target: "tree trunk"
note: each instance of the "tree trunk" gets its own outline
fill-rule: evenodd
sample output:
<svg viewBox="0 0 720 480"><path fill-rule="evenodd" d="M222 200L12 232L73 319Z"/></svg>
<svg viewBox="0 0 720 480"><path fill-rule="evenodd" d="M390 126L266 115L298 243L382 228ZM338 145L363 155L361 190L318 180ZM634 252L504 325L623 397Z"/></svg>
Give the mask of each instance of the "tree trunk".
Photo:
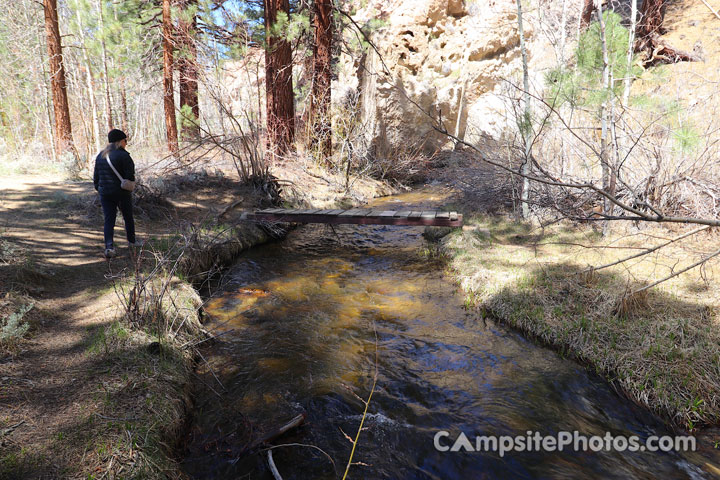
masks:
<svg viewBox="0 0 720 480"><path fill-rule="evenodd" d="M633 76L632 71L633 58L635 38L635 34L637 26L637 16L638 12L637 5L637 0L631 0L631 26L629 30L628 47L626 57L626 65L627 69L625 77L623 80L623 89L622 104L623 108L627 108L629 103L630 91Z"/></svg>
<svg viewBox="0 0 720 480"><path fill-rule="evenodd" d="M121 119L122 129L125 133L129 135L129 121L127 103L127 96L126 79L124 75L120 79L122 85L120 91L120 113ZM113 1L113 9L114 19L116 23L119 23L119 19L117 7L117 3ZM125 46L125 53L129 55L129 52Z"/></svg>
<svg viewBox="0 0 720 480"><path fill-rule="evenodd" d="M74 152L68 100L66 88L65 73L59 29L57 10L57 0L45 0L43 4L44 8L45 24L50 70L52 98L53 98L55 133L55 151L58 156L66 152Z"/></svg>
<svg viewBox="0 0 720 480"><path fill-rule="evenodd" d="M523 69L524 111L520 125L520 129L524 144L524 161L522 166L523 182L523 186L521 195L522 211L522 215L525 220L529 219L530 213L529 205L530 195L530 182L528 177L531 172L531 147L532 143L530 94L529 89L529 78L527 54L524 38L524 33L522 15L522 0L517 0L518 22L518 27Z"/></svg>
<svg viewBox="0 0 720 480"><path fill-rule="evenodd" d="M666 44L661 37L664 32L663 24L666 5L666 0L642 0L636 27L634 31L635 36L634 51L638 53L644 52L646 56L644 62L644 66L666 63L676 63L682 61L701 61L700 57L691 53L678 50ZM581 24L583 28L589 25L593 11L601 5L596 4L597 0L584 0L584 6L581 16Z"/></svg>
<svg viewBox="0 0 720 480"><path fill-rule="evenodd" d="M676 63L682 61L701 61L700 57L691 53L678 50L666 44L660 37L665 31L663 27L664 16L666 7L665 0L643 0L639 15L639 20L637 24L636 32L635 52L646 52L644 64L646 66L665 63Z"/></svg>
<svg viewBox="0 0 720 480"><path fill-rule="evenodd" d="M332 0L314 0L314 18L315 40L313 48L313 71L310 118L312 127L310 135L311 147L317 150L319 157L325 164L329 164L332 153L332 130L330 109L331 105L331 81L332 77L331 62L333 27L333 7Z"/></svg>
<svg viewBox="0 0 720 480"><path fill-rule="evenodd" d="M47 128L41 129L48 134L49 140L47 144L53 163L58 161L57 152L55 148L55 129L53 120L52 103L50 96L51 89L49 82L45 63L41 62L41 81L43 101L47 118ZM42 52L44 45L42 44L43 32L43 25L39 25L36 34L36 40L38 48L38 52ZM34 19L31 21L26 9L26 16L29 25L34 23ZM39 120L37 125L40 126ZM35 54L34 49L32 54Z"/></svg>
<svg viewBox="0 0 720 480"><path fill-rule="evenodd" d="M594 12L595 8L595 0L584 0L584 6L581 13L580 20L580 25L582 30L589 25L591 21L592 17L592 13Z"/></svg>
<svg viewBox="0 0 720 480"><path fill-rule="evenodd" d="M163 74L163 95L167 142L169 151L175 156L179 152L177 122L176 124L174 97L173 80L173 55L171 5L171 0L163 0L162 16Z"/></svg>
<svg viewBox="0 0 720 480"><path fill-rule="evenodd" d="M121 89L121 114L122 128L124 132L129 133L129 122L127 104L127 95L126 88L124 85Z"/></svg>
<svg viewBox="0 0 720 480"><path fill-rule="evenodd" d="M98 111L91 65L86 46L85 37L85 28L83 24L79 9L76 9L76 16L78 24L83 53L83 60L85 64L86 72L86 80L91 109L92 119L91 127L92 143L97 151L101 148L100 142L101 134Z"/></svg>
<svg viewBox="0 0 720 480"><path fill-rule="evenodd" d="M179 85L180 104L181 108L187 105L192 116L183 122L183 134L193 138L200 135L199 119L198 74L197 50L195 39L197 24L197 17L195 11L197 0L181 0L181 7L183 11L179 23L178 41L180 49L177 65ZM188 22L188 8L192 9L192 14Z"/></svg>
<svg viewBox="0 0 720 480"><path fill-rule="evenodd" d="M602 3L598 1L598 19L600 26L601 40L603 63L603 95L606 96L601 106L601 144L600 155L602 182L602 187L605 192L610 192L612 188L610 157L610 148L608 144L608 138L610 134L610 112L611 110L608 99L611 95L611 76L606 32L604 16L603 17ZM607 216L611 215L613 206L609 199L605 198L603 208L603 214ZM608 234L609 223L606 219L603 223L603 235Z"/></svg>
<svg viewBox="0 0 720 480"><path fill-rule="evenodd" d="M108 61L105 41L103 36L105 32L103 7L102 0L96 0L96 7L98 12L99 26L101 35L100 38L105 85L105 95L106 117L108 130L114 129L114 124L110 88L110 80L108 70Z"/></svg>
<svg viewBox="0 0 720 480"><path fill-rule="evenodd" d="M295 129L294 106L294 97L292 75L292 54L291 47L283 32L274 31L277 26L278 13L282 12L289 16L289 0L264 0L265 26L267 45L265 54L266 72L266 100L267 150L270 155L283 156L291 149L294 138Z"/></svg>
<svg viewBox="0 0 720 480"><path fill-rule="evenodd" d="M560 65L563 66L565 65L565 49L567 41L567 4L568 0L562 0L562 8L560 28Z"/></svg>

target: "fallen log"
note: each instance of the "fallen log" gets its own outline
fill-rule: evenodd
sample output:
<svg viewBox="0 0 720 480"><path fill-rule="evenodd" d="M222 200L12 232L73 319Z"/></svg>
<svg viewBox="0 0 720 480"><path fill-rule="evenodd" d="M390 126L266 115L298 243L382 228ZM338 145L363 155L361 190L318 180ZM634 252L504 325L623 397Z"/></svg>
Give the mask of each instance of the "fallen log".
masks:
<svg viewBox="0 0 720 480"><path fill-rule="evenodd" d="M306 417L305 412L296 416L287 423L278 428L270 431L252 442L242 450L233 463L238 461L243 456L251 453L266 444L268 444L289 431L300 426L305 421Z"/></svg>
<svg viewBox="0 0 720 480"><path fill-rule="evenodd" d="M274 430L272 430L264 435L262 437L251 444L251 449L256 448L264 444L269 443L281 436L290 430L298 427L305 421L306 415L303 413L298 415L291 420L286 424Z"/></svg>

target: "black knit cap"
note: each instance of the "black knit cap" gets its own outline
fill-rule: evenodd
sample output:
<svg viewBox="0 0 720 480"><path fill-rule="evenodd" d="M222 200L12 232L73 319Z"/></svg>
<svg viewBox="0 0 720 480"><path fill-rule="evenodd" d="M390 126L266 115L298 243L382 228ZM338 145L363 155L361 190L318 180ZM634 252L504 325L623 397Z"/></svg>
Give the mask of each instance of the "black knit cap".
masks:
<svg viewBox="0 0 720 480"><path fill-rule="evenodd" d="M118 129L112 129L108 134L108 139L109 143L114 143L127 138L126 134L122 131Z"/></svg>

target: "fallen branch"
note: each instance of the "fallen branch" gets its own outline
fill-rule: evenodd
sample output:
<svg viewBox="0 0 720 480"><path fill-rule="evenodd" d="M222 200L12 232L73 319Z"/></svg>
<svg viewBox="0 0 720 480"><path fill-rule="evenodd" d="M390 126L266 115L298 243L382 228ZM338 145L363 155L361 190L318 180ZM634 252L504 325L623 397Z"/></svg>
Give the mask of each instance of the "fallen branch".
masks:
<svg viewBox="0 0 720 480"><path fill-rule="evenodd" d="M651 253L673 243L710 228L710 226L703 226L686 233L673 238L663 243L651 248L643 250L643 251L607 264L596 267L590 267L582 271L581 273L586 273L591 271L595 271L614 266L625 262Z"/></svg>
<svg viewBox="0 0 720 480"><path fill-rule="evenodd" d="M298 427L306 420L306 416L303 412L293 418L286 424L278 428L267 433L260 438L254 441L242 451L234 463L241 457L274 440L281 436L290 430Z"/></svg>
<svg viewBox="0 0 720 480"><path fill-rule="evenodd" d="M231 204L227 206L217 215L217 219L219 220L231 210L233 209L241 203L242 203L244 199L242 197L237 200Z"/></svg>
<svg viewBox="0 0 720 480"><path fill-rule="evenodd" d="M193 342L187 342L179 348L193 348L205 342L216 339L222 336L235 331L234 329L231 329L220 333L216 335L209 336L201 340Z"/></svg>
<svg viewBox="0 0 720 480"><path fill-rule="evenodd" d="M25 423L25 420L21 420L21 421L9 427L2 430L0 430L0 438L4 436L8 435L14 431L17 428Z"/></svg>
<svg viewBox="0 0 720 480"><path fill-rule="evenodd" d="M272 474L275 480L283 480L274 462L272 454L272 450L268 450L267 453L268 463Z"/></svg>
<svg viewBox="0 0 720 480"><path fill-rule="evenodd" d="M197 353L205 363L207 366L210 372L224 391L228 391L227 390L217 376L207 360L205 358L200 352L201 351L197 351Z"/></svg>
<svg viewBox="0 0 720 480"><path fill-rule="evenodd" d="M298 415L291 420L286 424L266 434L258 440L251 444L251 448L254 448L266 443L269 443L277 438L281 436L285 433L290 430L299 427L304 421L307 416L303 413Z"/></svg>
<svg viewBox="0 0 720 480"><path fill-rule="evenodd" d="M719 19L720 19L720 14L706 1L708 0L701 0L708 9Z"/></svg>
<svg viewBox="0 0 720 480"><path fill-rule="evenodd" d="M634 291L630 295L634 295L649 289L675 277L705 263L709 260L716 256L720 255L720 248L718 250L687 267L666 277Z"/></svg>
<svg viewBox="0 0 720 480"><path fill-rule="evenodd" d="M311 448L319 451L329 460L333 467L335 474L337 474L335 462L329 454L318 446L310 444L294 443L290 443L288 444L283 444L270 446L265 450L271 450L279 448L290 447L294 446Z"/></svg>

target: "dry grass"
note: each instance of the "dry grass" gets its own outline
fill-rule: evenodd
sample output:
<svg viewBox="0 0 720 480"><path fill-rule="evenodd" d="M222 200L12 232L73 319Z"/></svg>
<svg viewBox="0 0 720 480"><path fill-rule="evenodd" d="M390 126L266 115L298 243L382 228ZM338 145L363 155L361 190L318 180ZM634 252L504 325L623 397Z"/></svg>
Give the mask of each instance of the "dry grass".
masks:
<svg viewBox="0 0 720 480"><path fill-rule="evenodd" d="M192 403L192 351L180 347L180 342L130 327L121 314L91 328L82 346L84 362L75 375L83 379L83 395L76 398L75 415L59 423L49 443L38 450L27 448L10 437L0 442L0 478L181 478L180 468L174 457L187 430ZM178 303L187 304L188 288L173 285L170 295ZM107 291L104 296L115 297L115 292ZM174 311L170 308L163 314L172 315ZM6 417L0 427L6 427Z"/></svg>
<svg viewBox="0 0 720 480"><path fill-rule="evenodd" d="M17 239L10 237L6 237L0 234L0 293L6 293L11 290L19 290L24 291L31 290L33 286L47 282L51 277L51 273L45 268L37 263L33 257L28 253L27 248L21 246Z"/></svg>
<svg viewBox="0 0 720 480"><path fill-rule="evenodd" d="M87 348L87 355L92 357L98 371L105 370L94 394L96 398L92 409L83 419L78 419L79 427L68 432L68 442L75 449L77 445L85 445L80 467L85 472L94 466L103 465L101 474L114 478L176 478L180 469L173 459L187 428L188 415L191 409L191 386L192 360L191 355L159 337L154 337L142 331L125 329L123 322L113 322L109 326L99 328L94 334Z"/></svg>
<svg viewBox="0 0 720 480"><path fill-rule="evenodd" d="M467 219L465 229L449 236L444 242L444 251L451 256L451 266L468 297L468 302L563 353L582 360L611 381L637 403L647 406L677 426L692 430L701 425L716 425L720 420L720 321L717 308L720 288L713 280L720 271L717 263L693 270L649 290L633 293L643 286L697 260L717 239L709 236L694 238L688 243L606 269L596 270L587 267L613 262L677 234L657 229L603 239L589 229L559 225L539 233L526 226L499 219Z"/></svg>

